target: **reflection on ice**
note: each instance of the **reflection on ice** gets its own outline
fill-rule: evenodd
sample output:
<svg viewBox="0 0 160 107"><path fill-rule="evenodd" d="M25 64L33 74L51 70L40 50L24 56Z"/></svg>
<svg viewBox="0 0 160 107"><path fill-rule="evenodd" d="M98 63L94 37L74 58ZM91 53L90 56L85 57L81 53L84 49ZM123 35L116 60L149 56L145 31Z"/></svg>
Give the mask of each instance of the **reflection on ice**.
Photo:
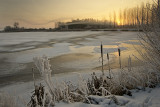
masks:
<svg viewBox="0 0 160 107"><path fill-rule="evenodd" d="M68 53L70 51L69 49L69 45L71 44L67 43L63 43L59 44L60 43L56 44L52 47L47 47L39 48L31 50L23 51L21 52L9 53L13 55L6 61L11 62L25 63L32 62L34 56L35 57L39 57L45 55L49 57L50 58L60 55Z"/></svg>
<svg viewBox="0 0 160 107"><path fill-rule="evenodd" d="M110 62L112 70L113 69L118 67L118 59L117 48L119 47L122 52L122 65L123 67L127 66L127 62L129 55L133 58L133 64L135 67L138 63L137 60L133 56L133 54L139 57L139 55L134 47L140 48L138 40L136 40L137 32L114 32L106 31L108 32L102 31L96 32L88 31L83 32L39 32L17 33L0 33L0 62L1 60L0 67L0 75L9 80L24 80L29 81L32 76L31 69L34 65L32 61L33 57L46 55L50 58L53 72L57 74L59 73L76 72L85 71L100 70L101 63L100 62L100 45L102 41L104 49L104 67L106 71L108 69L106 65L107 63L106 54L109 53L110 57ZM15 67L19 70L13 69ZM4 83L8 81L6 80Z"/></svg>

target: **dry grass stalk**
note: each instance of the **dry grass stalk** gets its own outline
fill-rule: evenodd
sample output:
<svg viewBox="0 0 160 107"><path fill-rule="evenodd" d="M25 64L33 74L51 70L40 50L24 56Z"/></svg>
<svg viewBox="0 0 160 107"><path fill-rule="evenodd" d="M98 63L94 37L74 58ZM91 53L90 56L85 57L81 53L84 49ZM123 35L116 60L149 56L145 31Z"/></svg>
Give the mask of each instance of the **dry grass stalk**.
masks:
<svg viewBox="0 0 160 107"><path fill-rule="evenodd" d="M104 76L104 72L103 63L103 46L101 41L101 53L102 65L102 73Z"/></svg>
<svg viewBox="0 0 160 107"><path fill-rule="evenodd" d="M15 98L16 97L11 96L8 94L0 93L0 107L19 107L19 106L16 101Z"/></svg>
<svg viewBox="0 0 160 107"><path fill-rule="evenodd" d="M120 70L122 68L121 65L121 52L120 48L118 48L118 52L119 60Z"/></svg>
<svg viewBox="0 0 160 107"><path fill-rule="evenodd" d="M107 78L111 79L112 78L111 75L111 70L109 60L109 54L107 53L108 66L109 72L109 77Z"/></svg>

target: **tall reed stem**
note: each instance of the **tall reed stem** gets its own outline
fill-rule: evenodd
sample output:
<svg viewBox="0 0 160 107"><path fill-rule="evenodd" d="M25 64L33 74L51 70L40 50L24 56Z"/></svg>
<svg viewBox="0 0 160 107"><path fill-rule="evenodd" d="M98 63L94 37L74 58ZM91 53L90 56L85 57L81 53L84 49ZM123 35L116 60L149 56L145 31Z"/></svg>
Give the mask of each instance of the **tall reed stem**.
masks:
<svg viewBox="0 0 160 107"><path fill-rule="evenodd" d="M111 80L111 72L110 69L111 71L110 67L109 58L109 54L107 53L108 64L109 72L109 77Z"/></svg>
<svg viewBox="0 0 160 107"><path fill-rule="evenodd" d="M121 53L120 48L118 48L119 60L120 70L121 68Z"/></svg>
<svg viewBox="0 0 160 107"><path fill-rule="evenodd" d="M119 47L118 49L119 60L120 70L120 83L121 85L122 77L122 72L121 59L121 52Z"/></svg>
<svg viewBox="0 0 160 107"><path fill-rule="evenodd" d="M32 71L34 83L34 87L36 87L35 79L34 72L34 68L32 68Z"/></svg>
<svg viewBox="0 0 160 107"><path fill-rule="evenodd" d="M104 72L103 63L103 46L101 41L101 52L102 64L102 73L104 76Z"/></svg>

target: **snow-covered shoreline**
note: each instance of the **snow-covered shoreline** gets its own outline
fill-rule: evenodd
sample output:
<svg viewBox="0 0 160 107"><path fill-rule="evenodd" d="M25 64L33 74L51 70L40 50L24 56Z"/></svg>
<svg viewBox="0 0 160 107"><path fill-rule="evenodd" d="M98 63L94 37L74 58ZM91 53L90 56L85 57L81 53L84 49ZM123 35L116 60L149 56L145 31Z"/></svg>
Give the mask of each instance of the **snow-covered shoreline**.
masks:
<svg viewBox="0 0 160 107"><path fill-rule="evenodd" d="M131 90L132 94L132 96L125 95L121 96L119 96L115 95L120 104L125 104L122 106L129 107L143 107L141 106L149 107L147 106L157 107L160 103L158 99L160 98L160 85L158 85L154 88L144 88L140 87L136 89ZM1 88L0 91L0 96L3 92L4 95L6 93L15 98L19 106L23 106L27 103L28 103L32 94L31 92L34 90L34 82L26 82L24 83L19 83ZM110 99L107 98L109 97L97 96L90 96L92 97L99 102L97 103L99 104L87 104L80 102L73 103L69 104L64 102L60 102L55 104L55 107L104 107L108 106L113 107L117 107L121 105L114 104L116 103ZM85 79L91 79L91 76L92 72L87 72L85 71L80 73L74 72L76 73L60 74L55 74L52 78L53 81L58 81L59 83L64 81L66 82L70 82L70 81L76 85L78 82L79 75L80 75ZM36 80L36 82L37 86L40 82L41 83L47 87L43 81L41 80ZM96 75L101 75L101 71L95 71ZM113 72L119 72L119 69L114 69ZM108 72L105 72L105 75L108 75Z"/></svg>
<svg viewBox="0 0 160 107"><path fill-rule="evenodd" d="M125 104L122 106L129 107L159 107L160 103L159 101L160 97L160 86L155 87L157 88L147 88L144 90L140 90L136 89L131 91L133 96L126 96L128 95L120 96L114 96L118 99L119 103ZM115 103L111 102L109 106L110 99L105 99L107 98L96 96L92 96L95 97L95 100L96 98L98 102L99 100L99 104L87 104L79 102L75 103L68 104L63 102L58 103L54 106L57 107L109 107L107 106L112 107L120 107L120 105L116 105Z"/></svg>
<svg viewBox="0 0 160 107"><path fill-rule="evenodd" d="M140 66L140 64L136 62L132 55L138 56L134 49L133 45L138 48L139 44L136 38L137 32L108 32L99 32L94 34L91 32L85 32L84 34L77 34L75 31L74 34L76 33L76 37L69 38L67 39L64 37L57 37L59 42L53 43L51 47L43 47L44 45L40 48L33 50L24 50L23 51L24 47L20 52L6 53L13 56L9 56L7 60L5 58L4 62L7 61L15 63L16 62L23 62L31 60L31 58L47 53L46 55L50 57L51 63L51 69L53 70L53 74L52 81L56 81L60 83L64 81L66 82L71 82L76 85L78 84L79 80L79 76L82 76L86 80L93 78L91 75L94 71L98 77L101 75L101 70L97 67L101 66L99 56L100 58L100 49L99 44L101 40L104 45L104 54L109 53L110 57L110 61L112 72L116 73L119 72L119 64L117 50L118 46L122 52L122 67L125 68L128 62L128 57L131 56L132 58L132 67ZM24 82L20 81L0 88L0 93L6 93L15 97L19 101L18 105L22 106L29 102L31 96L34 89L34 84L30 67L34 66L32 63L27 70L30 71L30 82ZM132 90L132 95L136 97L122 96L116 96L121 103L126 102L124 106L131 106L135 107L140 106L145 103L152 104L146 100L151 98L152 96L147 97L144 95L148 92L139 90L140 94L145 98L138 99L142 101L137 102L138 96L136 90ZM56 107L66 106L77 107L81 107L85 106L87 107L91 106L100 107L104 107L104 105L107 105L110 100L102 97L93 96L98 100L100 100L99 105L92 105L81 103L65 104L67 103L56 103ZM104 63L105 75L108 76L107 60L105 58ZM36 78L36 84L42 83L46 87L45 83L40 78ZM3 52L1 55L1 58L6 57ZM113 101L113 106L117 106ZM85 35L81 38L78 36ZM27 76L26 70L24 73ZM20 54L16 56L15 53ZM158 87L154 89L160 89ZM151 88L146 90L152 90ZM37 45L32 43L31 43L33 45ZM57 68L57 66L61 69ZM64 36L64 34L61 35ZM0 46L3 47L3 45ZM36 51L36 53L33 52ZM126 74L129 75L129 73ZM46 45L49 46L51 45Z"/></svg>

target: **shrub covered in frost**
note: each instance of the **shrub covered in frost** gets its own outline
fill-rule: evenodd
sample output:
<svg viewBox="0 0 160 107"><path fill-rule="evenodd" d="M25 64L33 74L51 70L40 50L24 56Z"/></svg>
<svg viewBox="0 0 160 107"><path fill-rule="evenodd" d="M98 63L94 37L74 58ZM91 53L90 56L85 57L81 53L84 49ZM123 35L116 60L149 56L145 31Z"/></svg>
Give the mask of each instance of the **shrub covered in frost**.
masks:
<svg viewBox="0 0 160 107"><path fill-rule="evenodd" d="M96 73L91 74L91 79L86 80L82 78L81 74L78 79L78 83L75 87L72 83L73 82L66 83L65 81L61 82L53 81L51 78L51 74L52 70L50 69L51 65L50 66L49 59L45 56L41 57L36 57L34 58L34 62L36 66L39 70L47 86L48 87L46 87L48 91L42 91L42 86L36 87L38 86L35 87L35 92L33 95L33 100L35 100L35 102L33 103L43 106L48 105L46 104L52 105L56 102L62 101L70 103L75 102L79 102L92 103L94 99L90 99L90 95L104 96L112 96L110 97L105 97L108 99L112 100L117 104L119 104L115 96L113 95L121 95L126 94L131 96L132 94L129 90L134 89L140 87L154 87L159 81L159 77L155 72L151 72L151 71L144 68L142 69L133 69L129 66L128 69L122 68L121 67L120 72L111 72L110 76L112 77L110 78L106 75L108 74L103 74L103 73L99 76L96 75ZM131 57L129 57L129 64L130 66L131 64ZM49 96L47 100L46 101L46 97L42 97L42 96L46 96L47 95ZM41 97L37 97L42 93L43 93ZM36 91L36 90L40 90L38 91ZM36 94L38 93L39 95Z"/></svg>
<svg viewBox="0 0 160 107"><path fill-rule="evenodd" d="M156 71L160 72L160 0L156 0L152 6L152 9L149 10L150 14L152 14L151 23L150 23L146 25L141 25L141 29L144 31L139 34L140 41L142 45L142 48L147 52L142 52L142 51L137 49L140 54L143 58L144 60L145 58L146 63Z"/></svg>

